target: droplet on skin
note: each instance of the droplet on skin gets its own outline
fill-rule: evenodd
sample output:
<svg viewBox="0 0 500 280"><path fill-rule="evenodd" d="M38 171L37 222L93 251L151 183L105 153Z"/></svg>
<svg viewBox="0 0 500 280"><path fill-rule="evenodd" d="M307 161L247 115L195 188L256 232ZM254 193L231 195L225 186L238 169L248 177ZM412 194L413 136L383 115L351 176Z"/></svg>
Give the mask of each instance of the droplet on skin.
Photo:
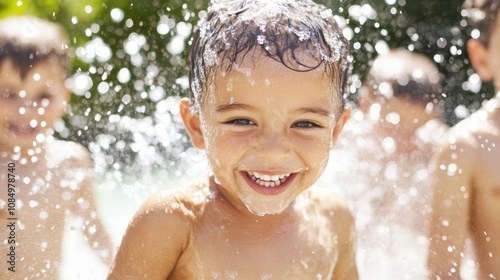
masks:
<svg viewBox="0 0 500 280"><path fill-rule="evenodd" d="M29 201L29 205L32 209L33 208L39 205L38 201L32 200Z"/></svg>
<svg viewBox="0 0 500 280"><path fill-rule="evenodd" d="M442 225L446 227L450 226L449 225L449 221L448 220L444 220L441 222L441 226Z"/></svg>
<svg viewBox="0 0 500 280"><path fill-rule="evenodd" d="M46 248L48 244L46 241L44 241L42 242L40 247L42 252L45 251Z"/></svg>
<svg viewBox="0 0 500 280"><path fill-rule="evenodd" d="M41 211L39 214L39 218L42 220L44 220L48 218L48 213L45 211Z"/></svg>
<svg viewBox="0 0 500 280"><path fill-rule="evenodd" d="M68 201L72 198L72 194L69 192L65 192L61 195L63 199L63 200Z"/></svg>

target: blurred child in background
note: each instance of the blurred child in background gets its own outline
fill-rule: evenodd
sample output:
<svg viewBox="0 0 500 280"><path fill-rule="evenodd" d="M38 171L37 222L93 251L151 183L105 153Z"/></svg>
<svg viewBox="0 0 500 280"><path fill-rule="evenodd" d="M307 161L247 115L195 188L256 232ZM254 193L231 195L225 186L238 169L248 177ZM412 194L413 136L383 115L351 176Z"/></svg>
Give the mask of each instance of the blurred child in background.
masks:
<svg viewBox="0 0 500 280"><path fill-rule="evenodd" d="M92 166L88 151L77 143L56 140L52 135L52 125L63 116L71 94L64 84L69 71L68 50L68 39L62 28L50 22L27 16L5 18L0 21L0 185L0 219L3 229L8 225L8 231L2 230L0 249L0 279L58 279L60 274L63 234L65 224L72 213L83 220L83 232L89 245L98 252L103 261L109 265L113 256L112 245L99 219L92 188Z"/></svg>

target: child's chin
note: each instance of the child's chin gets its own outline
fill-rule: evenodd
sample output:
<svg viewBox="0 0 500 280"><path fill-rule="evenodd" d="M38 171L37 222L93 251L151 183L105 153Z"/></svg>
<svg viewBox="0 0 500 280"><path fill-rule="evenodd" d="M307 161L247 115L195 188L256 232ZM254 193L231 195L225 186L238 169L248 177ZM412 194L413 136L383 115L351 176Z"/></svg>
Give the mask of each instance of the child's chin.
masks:
<svg viewBox="0 0 500 280"><path fill-rule="evenodd" d="M258 216L271 215L277 215L282 213L290 204L287 200L271 201L258 201L250 200L245 202L245 205L249 212Z"/></svg>

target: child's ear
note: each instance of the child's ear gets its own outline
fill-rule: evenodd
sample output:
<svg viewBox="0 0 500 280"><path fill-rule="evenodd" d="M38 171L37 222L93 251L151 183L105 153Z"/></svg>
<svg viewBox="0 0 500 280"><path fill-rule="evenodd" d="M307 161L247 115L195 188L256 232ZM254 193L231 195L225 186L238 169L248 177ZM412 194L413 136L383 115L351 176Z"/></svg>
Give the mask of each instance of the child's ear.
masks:
<svg viewBox="0 0 500 280"><path fill-rule="evenodd" d="M346 123L350 117L352 108L350 107L352 106L346 106L341 114L339 119L335 125L335 126L332 132L332 145L334 144L343 128Z"/></svg>
<svg viewBox="0 0 500 280"><path fill-rule="evenodd" d="M491 81L493 78L493 72L490 66L489 61L490 63L487 46L478 40L474 39L469 39L467 42L467 47L468 55L472 65L477 73L480 77L482 81L487 82Z"/></svg>
<svg viewBox="0 0 500 280"><path fill-rule="evenodd" d="M193 114L190 109L190 101L186 98L182 98L179 105L180 109L180 114L185 127L187 131L190 136L193 146L198 149L204 149L205 145L203 136L200 124L199 114Z"/></svg>

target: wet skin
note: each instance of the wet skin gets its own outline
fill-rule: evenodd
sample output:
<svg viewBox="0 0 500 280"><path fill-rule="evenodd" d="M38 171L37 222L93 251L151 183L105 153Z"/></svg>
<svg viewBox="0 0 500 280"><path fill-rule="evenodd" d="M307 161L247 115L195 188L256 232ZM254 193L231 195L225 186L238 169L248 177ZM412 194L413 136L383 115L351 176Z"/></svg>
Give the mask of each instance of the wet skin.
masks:
<svg viewBox="0 0 500 280"><path fill-rule="evenodd" d="M432 205L433 213L430 224L431 228L430 237L432 238L428 263L432 273L439 275L447 275L451 271L458 271L461 255L465 249L465 239L470 235L474 243L478 264L479 279L487 279L488 275L500 275L500 268L498 264L500 252L500 182L498 178L498 166L500 166L500 113L498 100L491 100L490 104L496 104L492 112L486 107L481 109L452 129L449 142L442 145L436 160L436 168L434 185L436 189ZM451 273L454 278L459 279L458 273Z"/></svg>
<svg viewBox="0 0 500 280"><path fill-rule="evenodd" d="M58 279L61 260L64 226L71 213L81 218L86 222L85 235L88 241L97 250L108 250L108 255L101 257L110 265L112 256L112 246L97 216L92 190L92 166L88 151L80 145L75 143L55 140L47 135L47 131L64 112L64 103L69 99L69 92L64 86L65 73L59 67L48 62L41 62L33 66L28 72L25 77L21 77L19 70L14 67L10 58L0 62L0 183L3 187L0 196L0 221L4 226L11 223L7 218L15 217L14 238L9 239L11 233L0 236L0 255L4 256L0 266L0 279L10 279L14 276L18 279ZM7 188L9 181L9 174L16 177L14 184L16 204L13 215L9 213ZM11 264L6 262L6 255L14 250L16 254L15 272L8 271ZM15 166L9 171L8 166ZM16 243L8 243L15 239ZM12 251L10 246L16 246Z"/></svg>
<svg viewBox="0 0 500 280"><path fill-rule="evenodd" d="M259 58L258 64L246 60L239 70L234 70L224 76L218 74L214 79L215 92L207 93L199 114L190 112L188 100L181 100L181 115L195 147L205 149L214 176L209 181L186 189L177 189L155 195L143 205L130 224L121 246L109 279L208 279L233 277L237 279L314 279L320 275L323 279L357 279L354 257L353 218L346 205L327 191L310 188L322 172L328 160L330 144L334 141L348 117L348 112L339 115L339 101L327 82L329 78L320 71L302 73L291 71L269 59Z"/></svg>
<svg viewBox="0 0 500 280"><path fill-rule="evenodd" d="M15 163L15 170L11 173L17 176L15 187L15 198L17 202L13 216L9 215L7 191L6 186L1 194L0 221L4 226L13 221L7 219L15 216L16 266L16 273L6 270L10 265L4 261L1 262L0 278L9 279L14 275L16 279L32 278L41 279L58 279L60 266L62 261L62 243L65 224L72 214L82 218L87 224L87 228L84 232L90 243L97 242L96 250L105 249L111 250L111 245L104 232L103 225L98 221L91 185L91 168L90 161L87 151L82 147L70 142L57 141L44 146L44 153L37 154L38 160L34 163L2 157L0 167L0 185L7 186L8 179L7 170L7 163ZM8 243L10 234L2 231L0 250L1 256L6 256L13 244ZM111 262L111 254L106 258Z"/></svg>
<svg viewBox="0 0 500 280"><path fill-rule="evenodd" d="M64 111L64 104L69 98L69 93L64 84L65 75L59 67L55 66L48 62L41 62L33 66L25 77L21 77L19 70L15 68L10 59L6 59L0 63L0 105L2 109L0 111L0 145L5 151L14 149L17 146L24 147L25 152L32 147L37 135L43 134L52 126L55 121L61 117Z"/></svg>
<svg viewBox="0 0 500 280"><path fill-rule="evenodd" d="M451 129L448 140L443 143L440 151L436 156L436 176L434 185L435 191L430 235L431 239L428 264L432 275L438 275L447 279L459 279L459 271L461 255L464 251L466 237L471 236L477 258L478 268L478 279L498 279L500 275L500 199L500 182L498 174L500 163L500 99L498 95L483 105L483 107ZM474 68L483 81L492 81L497 93L500 91L500 17L497 15L495 25L490 36L489 45L485 46L477 40L469 40L467 46L470 59Z"/></svg>

